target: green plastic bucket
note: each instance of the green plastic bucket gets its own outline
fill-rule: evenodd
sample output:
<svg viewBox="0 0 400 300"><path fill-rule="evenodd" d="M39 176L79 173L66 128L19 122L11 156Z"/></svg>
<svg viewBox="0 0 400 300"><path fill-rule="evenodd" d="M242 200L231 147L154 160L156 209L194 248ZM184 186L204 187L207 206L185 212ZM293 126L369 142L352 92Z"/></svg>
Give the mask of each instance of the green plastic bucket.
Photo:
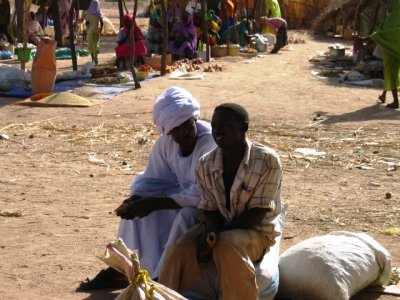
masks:
<svg viewBox="0 0 400 300"><path fill-rule="evenodd" d="M28 62L30 61L32 57L31 53L32 49L31 48L27 48L26 50L25 61ZM18 48L17 51L18 60L22 60L23 50L23 48Z"/></svg>

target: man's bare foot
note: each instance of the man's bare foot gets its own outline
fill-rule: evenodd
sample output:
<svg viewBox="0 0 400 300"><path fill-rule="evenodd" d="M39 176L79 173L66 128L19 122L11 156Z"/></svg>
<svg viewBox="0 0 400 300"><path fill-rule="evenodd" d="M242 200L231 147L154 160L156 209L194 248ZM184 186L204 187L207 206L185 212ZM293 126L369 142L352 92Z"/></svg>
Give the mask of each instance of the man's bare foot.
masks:
<svg viewBox="0 0 400 300"><path fill-rule="evenodd" d="M383 95L379 95L378 98L381 102L381 103L385 103L386 99L387 98Z"/></svg>
<svg viewBox="0 0 400 300"><path fill-rule="evenodd" d="M399 103L392 102L392 103L386 105L387 108L398 109L399 107Z"/></svg>

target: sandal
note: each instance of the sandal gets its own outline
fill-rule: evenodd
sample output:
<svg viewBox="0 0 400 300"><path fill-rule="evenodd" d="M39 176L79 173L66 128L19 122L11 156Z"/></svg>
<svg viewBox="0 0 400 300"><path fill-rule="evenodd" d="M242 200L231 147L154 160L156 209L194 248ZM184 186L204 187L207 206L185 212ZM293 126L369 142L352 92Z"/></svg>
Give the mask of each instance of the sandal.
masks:
<svg viewBox="0 0 400 300"><path fill-rule="evenodd" d="M119 272L111 268L107 268L100 271L95 277L89 278L89 277L82 281L76 290L79 292L84 291L88 291L102 289L119 289L127 287L131 283L126 279L118 279L121 275Z"/></svg>
<svg viewBox="0 0 400 300"><path fill-rule="evenodd" d="M379 99L381 103L385 103L386 99L386 97L382 95L379 95L378 98Z"/></svg>
<svg viewBox="0 0 400 300"><path fill-rule="evenodd" d="M399 108L399 104L397 103L392 102L392 103L386 105L387 108L398 109Z"/></svg>

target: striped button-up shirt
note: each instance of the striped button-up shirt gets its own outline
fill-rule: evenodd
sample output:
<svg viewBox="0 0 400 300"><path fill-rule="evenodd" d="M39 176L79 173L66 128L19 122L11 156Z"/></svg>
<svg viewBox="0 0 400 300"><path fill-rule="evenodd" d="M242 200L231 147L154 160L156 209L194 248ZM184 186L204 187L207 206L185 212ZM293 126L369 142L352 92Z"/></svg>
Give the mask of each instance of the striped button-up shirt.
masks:
<svg viewBox="0 0 400 300"><path fill-rule="evenodd" d="M201 196L201 200L198 209L206 211L219 211L227 222L229 221L243 213L243 212L252 208L267 208L266 216L259 225L253 228L262 232L265 237L273 243L276 236L280 235L280 232L275 231L275 224L277 217L281 211L281 192L282 170L280 160L275 151L265 146L258 144L253 144L248 140L246 140L246 146L244 155L231 188L230 195L230 210L227 210L224 184L223 179L223 165L222 150L217 148L202 157L197 164L196 173L196 177Z"/></svg>

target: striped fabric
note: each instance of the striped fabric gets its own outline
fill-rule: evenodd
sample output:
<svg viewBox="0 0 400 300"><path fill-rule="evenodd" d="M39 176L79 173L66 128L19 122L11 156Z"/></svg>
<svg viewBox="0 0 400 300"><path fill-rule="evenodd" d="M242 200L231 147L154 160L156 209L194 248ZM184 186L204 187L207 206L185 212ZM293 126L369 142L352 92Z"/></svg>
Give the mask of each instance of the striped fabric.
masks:
<svg viewBox="0 0 400 300"><path fill-rule="evenodd" d="M282 170L280 160L275 151L265 146L258 144L253 144L247 139L245 153L231 188L230 195L230 205L231 209L227 210L226 205L225 192L223 180L223 168L222 151L219 147L215 149L201 158L196 169L196 177L201 195L201 201L198 208L205 211L218 211L229 221L241 214L246 210L253 208L267 208L268 211L264 220L255 229L260 230L269 241L273 244L276 236L280 236L280 232L275 230L276 217L281 211L281 192Z"/></svg>

